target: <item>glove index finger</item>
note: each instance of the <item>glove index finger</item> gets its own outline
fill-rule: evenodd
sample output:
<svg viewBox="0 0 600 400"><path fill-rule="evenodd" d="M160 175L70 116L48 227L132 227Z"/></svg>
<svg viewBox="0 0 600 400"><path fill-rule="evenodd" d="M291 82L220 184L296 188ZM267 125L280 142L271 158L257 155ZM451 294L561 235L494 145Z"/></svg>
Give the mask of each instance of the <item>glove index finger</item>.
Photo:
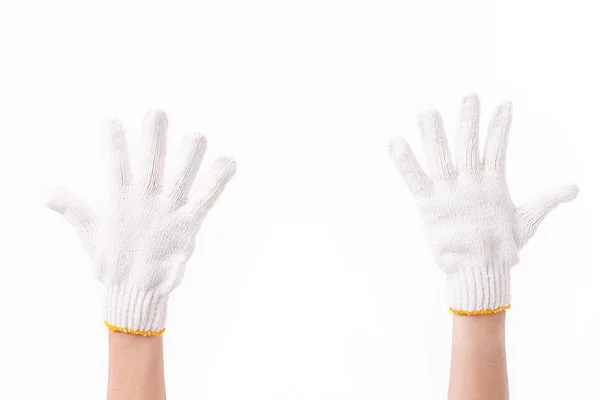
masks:
<svg viewBox="0 0 600 400"><path fill-rule="evenodd" d="M431 183L429 178L416 159L409 145L403 137L396 137L389 142L388 149L390 156L396 167L402 176L406 184L413 195L425 192L429 189Z"/></svg>

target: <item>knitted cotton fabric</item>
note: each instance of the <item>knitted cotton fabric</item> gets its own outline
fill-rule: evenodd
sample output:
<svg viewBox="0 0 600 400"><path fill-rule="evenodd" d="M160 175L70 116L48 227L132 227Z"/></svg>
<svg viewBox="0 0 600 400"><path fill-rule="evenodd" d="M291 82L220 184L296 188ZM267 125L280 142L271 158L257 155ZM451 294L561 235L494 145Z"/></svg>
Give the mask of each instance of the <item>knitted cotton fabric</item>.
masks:
<svg viewBox="0 0 600 400"><path fill-rule="evenodd" d="M514 206L507 185L505 175L506 150L512 115L512 103L506 100L499 106L493 116L489 126L483 157L479 157L479 100L475 93L462 98L457 132L455 158L452 162L440 114L435 110L426 111L418 115L418 124L429 169L429 175L422 169L406 141L401 137L391 140L389 147L390 155L414 197L422 218L426 237L432 249L436 262L447 275L450 311L462 314L482 314L500 311L510 307L510 268L519 262L519 251L530 239L545 216L560 203L574 199L579 191L575 185L565 185L553 188L531 201L519 207Z"/></svg>
<svg viewBox="0 0 600 400"><path fill-rule="evenodd" d="M166 149L167 118L163 111L153 110L143 119L142 128L144 147L140 176L136 180L132 175L124 131L120 123L114 119L107 124L112 182L107 211L97 214L75 195L63 189L56 190L47 198L47 205L65 216L75 229L91 258L95 276L103 283L105 292L105 324L114 330L143 335L157 335L165 331L167 302L169 294L179 285L183 277L186 264L194 249L195 237L202 221L236 170L235 161L227 157L217 160L205 175L192 195L188 196L206 149L206 138L200 134L191 134L185 137L180 153L174 179L164 183L164 168Z"/></svg>

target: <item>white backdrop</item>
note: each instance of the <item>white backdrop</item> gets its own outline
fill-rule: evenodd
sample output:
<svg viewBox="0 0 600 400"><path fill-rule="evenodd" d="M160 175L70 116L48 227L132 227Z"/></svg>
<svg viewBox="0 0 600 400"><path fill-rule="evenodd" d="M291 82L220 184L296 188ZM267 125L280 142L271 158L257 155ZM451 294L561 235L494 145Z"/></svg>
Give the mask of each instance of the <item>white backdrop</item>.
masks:
<svg viewBox="0 0 600 400"><path fill-rule="evenodd" d="M600 65L597 40L600 30L592 2L454 1L219 1L195 2L122 2L40 1L4 2L0 8L1 205L0 210L0 399L103 399L107 375L107 332L102 322L100 285L92 279L87 257L71 227L58 215L44 208L40 198L45 189L62 184L96 205L104 197L108 168L99 127L108 116L122 117L134 153L140 119L150 107L164 108L170 117L169 150L176 148L184 134L199 129L208 136L207 162L226 153L238 161L238 173L202 227L196 253L170 303L165 349L169 399L344 399L441 399L446 397L452 321L446 307L444 274L433 264L412 199L387 155L387 139L402 133L422 157L414 116L423 107L437 106L452 134L461 96L474 90L481 95L484 128L495 106L504 98L513 99L515 112L508 159L509 185L517 204L551 184L574 182L582 188L578 199L552 213L522 253L520 265L513 271L513 308L508 314L508 355L512 399L598 399L600 291L598 213L600 197L598 160Z"/></svg>

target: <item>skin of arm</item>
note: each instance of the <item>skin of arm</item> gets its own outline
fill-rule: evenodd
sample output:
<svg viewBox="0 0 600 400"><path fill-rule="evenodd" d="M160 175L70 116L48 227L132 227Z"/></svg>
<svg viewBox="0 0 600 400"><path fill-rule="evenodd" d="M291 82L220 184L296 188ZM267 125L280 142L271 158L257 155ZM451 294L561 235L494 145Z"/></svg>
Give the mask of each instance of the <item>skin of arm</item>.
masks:
<svg viewBox="0 0 600 400"><path fill-rule="evenodd" d="M162 335L152 336L142 336L109 330L109 355L108 400L166 400L166 395L164 373L163 350L163 342Z"/></svg>
<svg viewBox="0 0 600 400"><path fill-rule="evenodd" d="M505 342L505 311L495 313L484 315L462 315L454 314L453 319L453 331L451 367L448 400L505 400L509 399Z"/></svg>

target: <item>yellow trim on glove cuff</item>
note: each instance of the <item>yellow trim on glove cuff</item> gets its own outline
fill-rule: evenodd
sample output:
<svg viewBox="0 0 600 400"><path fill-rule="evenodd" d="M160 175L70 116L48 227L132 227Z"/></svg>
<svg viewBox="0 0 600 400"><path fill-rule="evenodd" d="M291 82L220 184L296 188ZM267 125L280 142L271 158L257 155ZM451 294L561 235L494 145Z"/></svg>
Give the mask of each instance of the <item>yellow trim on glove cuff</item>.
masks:
<svg viewBox="0 0 600 400"><path fill-rule="evenodd" d="M490 314L500 312L511 308L510 304L507 305L498 307L493 309L477 310L472 311L462 310L458 310L451 307L449 307L450 312L461 315L479 315Z"/></svg>
<svg viewBox="0 0 600 400"><path fill-rule="evenodd" d="M145 336L157 336L162 334L165 332L166 328L164 328L159 331L146 330L142 330L132 329L124 327L119 327L111 324L104 320L104 324L110 329L114 331L118 331L133 334Z"/></svg>

